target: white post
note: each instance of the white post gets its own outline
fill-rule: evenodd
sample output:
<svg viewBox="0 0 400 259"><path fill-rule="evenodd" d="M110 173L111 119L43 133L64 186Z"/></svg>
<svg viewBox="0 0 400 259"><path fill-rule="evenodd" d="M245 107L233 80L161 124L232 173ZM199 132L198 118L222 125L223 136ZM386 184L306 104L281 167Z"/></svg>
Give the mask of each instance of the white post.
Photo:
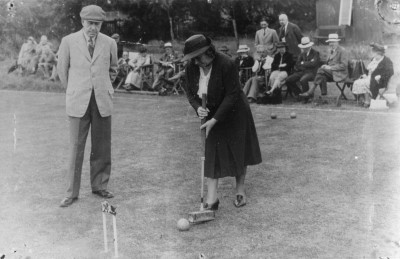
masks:
<svg viewBox="0 0 400 259"><path fill-rule="evenodd" d="M104 215L102 215L103 219L103 226L104 242L105 252L108 252L108 246L107 233L106 218L106 214L105 212L101 213Z"/></svg>
<svg viewBox="0 0 400 259"><path fill-rule="evenodd" d="M117 234L116 219L116 215L112 215L113 219L113 223L114 237L114 244L115 254L115 258L118 258L119 257L118 252L118 243Z"/></svg>

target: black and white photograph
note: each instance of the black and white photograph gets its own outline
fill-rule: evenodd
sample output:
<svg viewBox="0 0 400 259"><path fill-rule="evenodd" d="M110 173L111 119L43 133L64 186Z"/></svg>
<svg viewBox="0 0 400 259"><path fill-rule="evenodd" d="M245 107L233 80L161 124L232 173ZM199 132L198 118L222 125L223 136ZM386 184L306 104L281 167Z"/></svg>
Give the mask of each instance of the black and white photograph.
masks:
<svg viewBox="0 0 400 259"><path fill-rule="evenodd" d="M400 259L400 0L0 0L0 216L0 259L192 259L231 259L248 258L283 259Z"/></svg>

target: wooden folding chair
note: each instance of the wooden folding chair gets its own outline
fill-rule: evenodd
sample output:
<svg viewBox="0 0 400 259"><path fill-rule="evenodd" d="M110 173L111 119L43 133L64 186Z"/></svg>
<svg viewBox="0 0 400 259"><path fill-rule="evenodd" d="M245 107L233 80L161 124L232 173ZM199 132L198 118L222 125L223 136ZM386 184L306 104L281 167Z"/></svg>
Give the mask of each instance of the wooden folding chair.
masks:
<svg viewBox="0 0 400 259"><path fill-rule="evenodd" d="M366 69L364 64L362 60L350 60L348 63L348 77L344 80L339 82L335 82L336 86L340 90L340 94L337 98L336 102L337 106L340 102L340 99L348 100L348 99L344 93L344 92L347 86L352 92L352 90L353 84L355 80L359 78L364 72ZM356 96L355 98L358 103L358 99Z"/></svg>
<svg viewBox="0 0 400 259"><path fill-rule="evenodd" d="M154 65L152 64L148 64L150 65L145 65L140 67L139 72L141 79L140 90L142 90L145 88L145 84L147 84L147 87L151 87L153 83L154 79Z"/></svg>
<svg viewBox="0 0 400 259"><path fill-rule="evenodd" d="M178 77L174 82L173 87L171 91L173 94L177 94L178 95L182 93L184 94L186 93L185 90L184 83L185 85L184 74L185 67L183 63L184 62L177 62L176 64L175 62L175 67L174 76L172 77L178 76Z"/></svg>
<svg viewBox="0 0 400 259"><path fill-rule="evenodd" d="M252 67L247 67L245 68L239 68L239 79L242 86L242 88L243 88L245 84L248 80L249 79L253 76Z"/></svg>

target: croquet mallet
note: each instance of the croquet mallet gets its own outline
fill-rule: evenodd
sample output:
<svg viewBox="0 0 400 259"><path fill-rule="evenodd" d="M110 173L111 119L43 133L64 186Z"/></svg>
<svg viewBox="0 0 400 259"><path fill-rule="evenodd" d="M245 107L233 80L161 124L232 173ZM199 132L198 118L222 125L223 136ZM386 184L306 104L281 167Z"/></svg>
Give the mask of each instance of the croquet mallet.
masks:
<svg viewBox="0 0 400 259"><path fill-rule="evenodd" d="M199 223L214 220L215 218L215 211L207 210L204 209L204 201L203 197L204 187L204 178L205 156L205 150L206 132L206 128L205 128L201 130L202 149L201 166L201 200L200 211L192 212L188 214L188 221L191 223ZM206 102L207 96L206 94L202 94L202 108L207 110L206 106ZM206 122L206 118L201 119L201 125L202 125Z"/></svg>

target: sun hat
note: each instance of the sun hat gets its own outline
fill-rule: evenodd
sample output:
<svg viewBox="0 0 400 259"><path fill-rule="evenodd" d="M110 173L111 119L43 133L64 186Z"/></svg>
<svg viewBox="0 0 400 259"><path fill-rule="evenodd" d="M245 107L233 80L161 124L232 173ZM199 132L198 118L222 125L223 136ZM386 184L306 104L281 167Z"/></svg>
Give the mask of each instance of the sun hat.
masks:
<svg viewBox="0 0 400 259"><path fill-rule="evenodd" d="M278 48L286 47L287 46L285 42L278 42L276 45L277 49Z"/></svg>
<svg viewBox="0 0 400 259"><path fill-rule="evenodd" d="M374 42L369 45L372 47L372 51L383 53L385 53L386 47L380 44L376 43L374 43Z"/></svg>
<svg viewBox="0 0 400 259"><path fill-rule="evenodd" d="M237 51L237 53L244 53L250 51L250 48L245 44L243 45L239 45L239 47Z"/></svg>
<svg viewBox="0 0 400 259"><path fill-rule="evenodd" d="M172 44L169 42L168 42L164 44L164 48L172 48Z"/></svg>
<svg viewBox="0 0 400 259"><path fill-rule="evenodd" d="M298 44L298 47L301 48L307 48L313 46L314 44L315 43L311 42L309 37L303 37L301 40L301 44Z"/></svg>
<svg viewBox="0 0 400 259"><path fill-rule="evenodd" d="M81 19L85 20L96 21L104 21L105 19L105 14L104 10L100 7L96 5L89 5L84 7L83 7L80 13L80 15Z"/></svg>
<svg viewBox="0 0 400 259"><path fill-rule="evenodd" d="M184 56L181 61L186 61L198 56L204 53L211 45L211 39L201 34L197 34L190 37L185 41L184 50L183 49L184 55Z"/></svg>
<svg viewBox="0 0 400 259"><path fill-rule="evenodd" d="M327 42L336 42L340 41L338 34L329 34L328 36L328 40L325 41Z"/></svg>
<svg viewBox="0 0 400 259"><path fill-rule="evenodd" d="M119 34L115 33L111 36L111 38L116 39L120 38Z"/></svg>

